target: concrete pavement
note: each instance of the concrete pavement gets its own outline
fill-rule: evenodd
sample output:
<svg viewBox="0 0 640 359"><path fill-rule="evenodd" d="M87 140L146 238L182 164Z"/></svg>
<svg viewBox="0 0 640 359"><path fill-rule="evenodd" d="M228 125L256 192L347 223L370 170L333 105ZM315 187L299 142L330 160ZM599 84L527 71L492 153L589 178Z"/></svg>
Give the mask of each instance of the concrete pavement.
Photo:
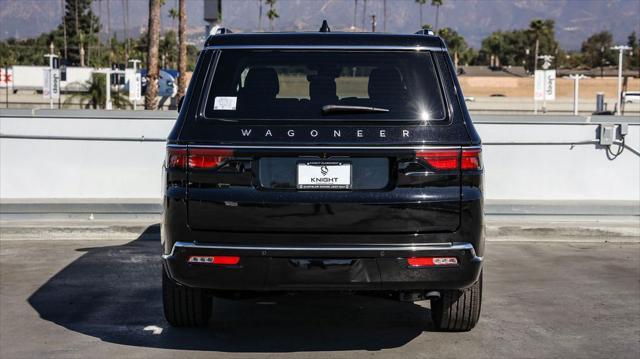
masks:
<svg viewBox="0 0 640 359"><path fill-rule="evenodd" d="M280 357L327 358L382 357L410 358L419 357L457 358L471 357L494 358L581 358L592 357L637 358L640 352L640 243L586 243L577 238L557 243L535 242L489 242L487 247L483 309L479 325L469 333L441 333L433 330L426 303L409 304L376 298L342 295L306 295L271 297L239 301L215 300L213 318L205 329L171 329L163 319L160 295L160 249L156 227L150 227L138 239L86 240L26 240L0 241L0 358L169 357Z"/></svg>

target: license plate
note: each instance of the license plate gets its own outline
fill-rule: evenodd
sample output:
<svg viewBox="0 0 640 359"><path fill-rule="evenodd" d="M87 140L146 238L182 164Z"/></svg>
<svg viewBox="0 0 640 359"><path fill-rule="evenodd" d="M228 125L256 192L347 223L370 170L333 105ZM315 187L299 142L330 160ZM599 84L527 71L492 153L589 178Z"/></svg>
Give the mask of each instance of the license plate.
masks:
<svg viewBox="0 0 640 359"><path fill-rule="evenodd" d="M345 162L334 162L314 161L312 162L299 162L297 166L297 188L302 189L351 189L351 163Z"/></svg>

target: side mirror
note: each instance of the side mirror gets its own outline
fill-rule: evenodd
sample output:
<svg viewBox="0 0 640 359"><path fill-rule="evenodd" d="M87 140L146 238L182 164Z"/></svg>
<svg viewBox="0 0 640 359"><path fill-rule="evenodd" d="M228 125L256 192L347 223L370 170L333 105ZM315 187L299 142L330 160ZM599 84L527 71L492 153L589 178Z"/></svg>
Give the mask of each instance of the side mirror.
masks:
<svg viewBox="0 0 640 359"><path fill-rule="evenodd" d="M177 105L177 111L180 112L183 102L184 98L184 96L183 96L179 98Z"/></svg>

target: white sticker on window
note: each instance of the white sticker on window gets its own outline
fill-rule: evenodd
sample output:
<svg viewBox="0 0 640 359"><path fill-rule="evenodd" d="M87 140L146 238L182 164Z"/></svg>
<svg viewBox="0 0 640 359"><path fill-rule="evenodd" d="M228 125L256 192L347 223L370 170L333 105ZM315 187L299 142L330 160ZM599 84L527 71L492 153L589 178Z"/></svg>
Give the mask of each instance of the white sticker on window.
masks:
<svg viewBox="0 0 640 359"><path fill-rule="evenodd" d="M214 110L235 110L236 108L237 97L215 97L214 104Z"/></svg>

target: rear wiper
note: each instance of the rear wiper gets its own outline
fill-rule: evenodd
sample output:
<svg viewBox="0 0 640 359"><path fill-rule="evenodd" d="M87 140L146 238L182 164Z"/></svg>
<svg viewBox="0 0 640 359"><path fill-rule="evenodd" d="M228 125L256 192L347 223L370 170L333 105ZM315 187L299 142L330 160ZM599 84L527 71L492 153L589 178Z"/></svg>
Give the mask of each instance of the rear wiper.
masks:
<svg viewBox="0 0 640 359"><path fill-rule="evenodd" d="M372 107L360 106L336 105L326 105L322 107L322 111L323 115L336 114L362 113L380 113L389 112L389 109L383 108Z"/></svg>

